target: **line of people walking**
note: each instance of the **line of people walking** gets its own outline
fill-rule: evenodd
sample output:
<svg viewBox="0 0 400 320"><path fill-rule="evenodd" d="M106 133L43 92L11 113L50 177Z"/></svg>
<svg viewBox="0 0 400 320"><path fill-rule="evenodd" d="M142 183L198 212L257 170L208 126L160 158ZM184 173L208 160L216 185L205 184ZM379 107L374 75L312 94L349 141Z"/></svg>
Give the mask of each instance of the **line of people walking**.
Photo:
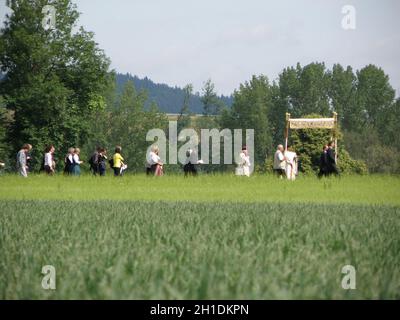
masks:
<svg viewBox="0 0 400 320"><path fill-rule="evenodd" d="M278 177L282 179L285 177L289 180L295 180L298 173L298 159L297 154L293 151L291 146L288 146L286 150L284 149L283 145L279 144L274 156L273 169L275 173ZM340 176L339 170L337 167L335 149L335 144L333 141L324 145L319 161L319 170L318 177L320 178L329 176L333 175Z"/></svg>
<svg viewBox="0 0 400 320"><path fill-rule="evenodd" d="M106 176L107 162L116 177L122 176L128 167L122 155L122 146L116 146L112 157L108 160L106 148L98 147L90 157L88 162L93 175ZM298 173L298 159L297 155L289 145L286 150L281 143L274 154L273 169L276 175L282 179L295 180ZM339 176L340 174L336 164L335 143L330 142L324 146L320 157L320 165L318 177L334 175ZM64 168L63 173L66 175L77 176L81 176L81 165L85 162L80 159L80 149L71 147L64 158ZM161 176L164 174L164 166L159 155L159 148L154 145L146 156L146 175ZM32 145L25 143L17 154L17 171L23 177L27 177L30 167ZM50 144L45 150L40 170L48 175L54 175L56 172L56 162L54 158L55 147ZM186 154L187 158L183 169L185 176L190 175L197 176L197 165L202 164L202 160L197 160L197 155L193 150L189 149ZM236 175L241 175L250 176L250 157L246 146L244 146L239 156L239 161L237 161Z"/></svg>

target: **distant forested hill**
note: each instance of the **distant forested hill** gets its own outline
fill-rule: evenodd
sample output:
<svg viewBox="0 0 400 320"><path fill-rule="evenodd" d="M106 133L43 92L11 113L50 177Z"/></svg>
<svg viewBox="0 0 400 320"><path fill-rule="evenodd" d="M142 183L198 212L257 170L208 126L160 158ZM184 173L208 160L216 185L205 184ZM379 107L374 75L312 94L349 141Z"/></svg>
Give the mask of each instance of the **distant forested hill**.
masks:
<svg viewBox="0 0 400 320"><path fill-rule="evenodd" d="M148 92L148 106L152 101L156 102L161 111L168 113L179 113L182 107L184 98L184 89L177 87L171 87L165 84L157 84L145 76L144 80L130 74L118 74L116 76L116 85L117 93L121 92L124 85L128 80L132 80L137 91L144 89ZM203 112L203 106L198 93L191 96L190 105L190 111L193 113L199 114ZM222 95L220 98L229 108L232 104L233 100L232 96L227 97Z"/></svg>

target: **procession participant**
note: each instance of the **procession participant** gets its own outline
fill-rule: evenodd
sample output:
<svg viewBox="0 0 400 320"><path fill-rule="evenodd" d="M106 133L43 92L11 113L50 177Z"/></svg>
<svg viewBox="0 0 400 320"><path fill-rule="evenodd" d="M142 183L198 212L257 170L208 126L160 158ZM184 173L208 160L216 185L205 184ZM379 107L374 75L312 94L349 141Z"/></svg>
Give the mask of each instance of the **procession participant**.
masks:
<svg viewBox="0 0 400 320"><path fill-rule="evenodd" d="M205 163L201 160L198 160L197 152L191 149L188 149L186 152L186 157L185 164L183 168L185 177L189 175L196 176L197 176L198 172L197 169L197 165Z"/></svg>
<svg viewBox="0 0 400 320"><path fill-rule="evenodd" d="M327 175L327 154L328 146L327 144L323 146L322 154L321 152L319 163L319 170L318 177L320 178Z"/></svg>
<svg viewBox="0 0 400 320"><path fill-rule="evenodd" d="M28 176L28 172L27 169L28 169L27 164L27 154L32 148L33 147L29 144L24 144L21 149L17 154L17 168L18 172L21 176L26 178Z"/></svg>
<svg viewBox="0 0 400 320"><path fill-rule="evenodd" d="M104 148L100 148L99 150L98 157L98 172L100 175L101 176L105 176L106 170L107 152L108 151Z"/></svg>
<svg viewBox="0 0 400 320"><path fill-rule="evenodd" d="M250 175L250 168L251 164L250 162L250 158L248 154L248 151L246 146L243 146L242 149L241 153L239 154L239 158L238 165L236 169L236 175L240 176L242 176L240 175L249 177Z"/></svg>
<svg viewBox="0 0 400 320"><path fill-rule="evenodd" d="M64 159L64 174L67 175L71 174L72 173L73 163L73 156L75 149L71 147L71 148L68 149L68 152Z"/></svg>
<svg viewBox="0 0 400 320"><path fill-rule="evenodd" d="M332 141L328 143L327 156L327 171L328 175L334 174L337 176L341 175L340 174L339 171L337 167L336 160L335 149L334 151L335 146L335 142L333 141Z"/></svg>
<svg viewBox="0 0 400 320"><path fill-rule="evenodd" d="M116 146L114 156L113 154L112 163L112 167L114 171L114 175L115 177L122 176L123 170L121 170L124 166L124 159L121 154L122 150L122 147L120 146Z"/></svg>
<svg viewBox="0 0 400 320"><path fill-rule="evenodd" d="M291 146L288 146L288 148L284 153L285 158L286 166L285 170L287 179L292 181L296 179L297 171L297 155L293 150Z"/></svg>
<svg viewBox="0 0 400 320"><path fill-rule="evenodd" d="M274 158L273 169L277 176L281 179L282 179L285 174L286 166L285 158L284 153L284 148L282 144L279 144L275 153Z"/></svg>
<svg viewBox="0 0 400 320"><path fill-rule="evenodd" d="M81 170L80 165L84 162L80 160L80 150L79 148L75 148L72 156L73 162L72 169L71 171L72 175L76 176L80 176L81 172Z"/></svg>
<svg viewBox="0 0 400 320"><path fill-rule="evenodd" d="M157 145L154 145L151 149L148 155L146 160L147 162L146 167L146 171L147 175L163 176L163 164L159 155L159 149Z"/></svg>
<svg viewBox="0 0 400 320"><path fill-rule="evenodd" d="M92 171L93 175L97 175L98 172L99 174L99 155L101 148L99 147L97 147L95 151L91 156L89 160L90 170Z"/></svg>
<svg viewBox="0 0 400 320"><path fill-rule="evenodd" d="M55 162L53 158L53 156L55 149L53 145L49 145L45 150L44 161L44 168L45 172L49 175L53 175L55 172Z"/></svg>

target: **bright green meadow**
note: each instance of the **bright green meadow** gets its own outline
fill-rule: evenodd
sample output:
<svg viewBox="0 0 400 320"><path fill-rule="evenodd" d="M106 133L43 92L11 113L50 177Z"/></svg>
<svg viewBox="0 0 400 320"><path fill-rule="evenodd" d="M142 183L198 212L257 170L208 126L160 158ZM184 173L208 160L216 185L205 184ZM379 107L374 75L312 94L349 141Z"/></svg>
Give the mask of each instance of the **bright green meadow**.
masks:
<svg viewBox="0 0 400 320"><path fill-rule="evenodd" d="M2 175L0 179L0 299L311 299L400 299L400 178L395 176L344 176L339 179L317 179L313 177L301 177L293 182L279 180L271 176L236 177L229 175L204 175L193 179L175 175L151 179L142 175L130 175L120 178L107 177L103 179L85 176L79 178L34 176L25 179L12 175ZM42 289L42 268L47 264L56 268L56 290ZM356 271L356 290L342 289L342 268L346 265L353 265Z"/></svg>

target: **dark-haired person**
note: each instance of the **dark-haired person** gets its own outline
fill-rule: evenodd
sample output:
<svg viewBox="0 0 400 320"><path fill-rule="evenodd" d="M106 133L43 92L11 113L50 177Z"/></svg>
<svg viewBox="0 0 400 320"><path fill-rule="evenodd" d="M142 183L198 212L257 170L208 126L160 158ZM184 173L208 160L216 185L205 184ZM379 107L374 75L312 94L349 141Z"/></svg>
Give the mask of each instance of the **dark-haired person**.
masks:
<svg viewBox="0 0 400 320"><path fill-rule="evenodd" d="M196 166L202 163L202 160L198 160L197 152L194 150L189 148L186 152L186 157L185 164L183 168L184 172L184 176L186 177L190 175L191 176L197 176L197 168Z"/></svg>
<svg viewBox="0 0 400 320"><path fill-rule="evenodd" d="M322 152L320 156L319 166L319 170L318 177L320 178L327 175L328 168L327 167L327 154L328 146L327 144L323 146L323 148Z"/></svg>
<svg viewBox="0 0 400 320"><path fill-rule="evenodd" d="M49 175L53 175L55 172L55 162L53 156L55 149L53 145L50 145L52 146L48 146L45 150L44 161L44 168L45 172Z"/></svg>
<svg viewBox="0 0 400 320"><path fill-rule="evenodd" d="M98 172L100 176L105 176L106 170L107 152L105 148L101 148L99 149L98 158Z"/></svg>
<svg viewBox="0 0 400 320"><path fill-rule="evenodd" d="M113 156L113 164L114 176L122 176L123 170L121 170L124 166L124 159L121 154L122 150L122 147L120 146L116 146L115 150L115 154Z"/></svg>
<svg viewBox="0 0 400 320"><path fill-rule="evenodd" d="M332 141L328 143L327 156L327 171L328 175L332 175L333 174L337 176L340 176L339 171L337 167L336 162L335 149L334 151L335 146L335 142L333 141Z"/></svg>
<svg viewBox="0 0 400 320"><path fill-rule="evenodd" d="M92 171L93 175L97 175L99 172L99 155L102 148L101 147L97 147L96 150L91 156L89 160L90 170Z"/></svg>
<svg viewBox="0 0 400 320"><path fill-rule="evenodd" d="M28 167L27 166L27 157L28 151L29 153L32 148L33 147L29 144L24 144L20 150L17 154L17 168L18 172L21 176L26 178L28 175L28 170L27 172Z"/></svg>
<svg viewBox="0 0 400 320"><path fill-rule="evenodd" d="M71 147L71 148L68 149L68 152L64 160L64 173L65 175L69 175L72 173L73 161L73 157L75 149Z"/></svg>

